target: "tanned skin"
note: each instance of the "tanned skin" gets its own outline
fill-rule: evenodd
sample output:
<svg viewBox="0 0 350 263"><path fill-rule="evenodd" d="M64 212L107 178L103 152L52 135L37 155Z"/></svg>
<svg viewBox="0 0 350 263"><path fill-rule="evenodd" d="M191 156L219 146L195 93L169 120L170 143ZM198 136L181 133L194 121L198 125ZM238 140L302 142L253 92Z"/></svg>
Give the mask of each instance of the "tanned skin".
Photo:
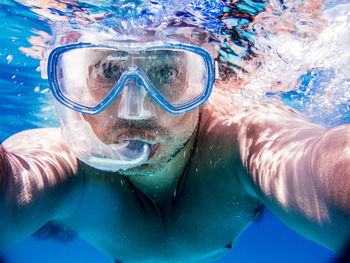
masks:
<svg viewBox="0 0 350 263"><path fill-rule="evenodd" d="M223 98L213 95L205 105L181 117L165 116L171 120L160 125L172 127L159 141L158 155L164 157L150 160L149 164L119 173L112 173L99 171L78 161L65 144L59 128L28 130L13 136L4 142L0 158L1 162L0 241L0 249L5 249L33 233L49 221L74 231L82 238L101 250L117 262L211 262L228 252L243 231L266 206L285 223L300 234L336 252L340 252L350 233L350 125L344 125L328 130L312 123L294 109L278 105L231 106L222 102ZM179 135L182 139L167 142L164 138ZM105 135L113 133L110 124L106 129ZM147 126L143 125L137 128L147 132ZM104 126L100 126L100 138L104 133ZM137 125L131 122L133 132Z"/></svg>

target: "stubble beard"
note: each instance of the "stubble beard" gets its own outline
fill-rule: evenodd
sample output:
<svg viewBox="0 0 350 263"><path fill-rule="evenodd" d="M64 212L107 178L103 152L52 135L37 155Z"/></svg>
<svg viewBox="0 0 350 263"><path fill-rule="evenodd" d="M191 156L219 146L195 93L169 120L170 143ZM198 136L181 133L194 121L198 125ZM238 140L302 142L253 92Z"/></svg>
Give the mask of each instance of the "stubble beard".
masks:
<svg viewBox="0 0 350 263"><path fill-rule="evenodd" d="M162 158L155 163L146 163L136 167L125 170L121 170L117 172L121 174L121 175L130 176L151 176L156 174L162 170L176 157L192 138L192 134L191 134L184 143L180 144L175 147L170 155L167 155Z"/></svg>

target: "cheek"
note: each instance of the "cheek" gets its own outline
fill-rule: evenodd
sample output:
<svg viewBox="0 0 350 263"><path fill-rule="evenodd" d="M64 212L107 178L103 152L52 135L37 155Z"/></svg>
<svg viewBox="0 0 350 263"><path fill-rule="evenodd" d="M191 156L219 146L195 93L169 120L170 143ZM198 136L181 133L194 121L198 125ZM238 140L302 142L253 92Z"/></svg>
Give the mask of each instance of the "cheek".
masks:
<svg viewBox="0 0 350 263"><path fill-rule="evenodd" d="M115 128L115 124L110 120L112 120L112 116L104 113L105 112L103 112L96 115L84 115L83 113L83 118L90 124L93 130L97 137L101 139L103 142L108 136L108 134L112 133Z"/></svg>
<svg viewBox="0 0 350 263"><path fill-rule="evenodd" d="M192 133L196 126L199 118L199 111L200 110L196 109L187 113L176 115L163 111L161 115L157 115L157 124L162 127L167 129L168 130L172 133Z"/></svg>
<svg viewBox="0 0 350 263"><path fill-rule="evenodd" d="M116 100L115 100L105 109L101 112L96 115L87 115L83 114L83 118L88 122L89 122L96 134L100 133L104 130L108 130L108 131L114 127L115 129L117 123L119 119L118 117L117 104Z"/></svg>

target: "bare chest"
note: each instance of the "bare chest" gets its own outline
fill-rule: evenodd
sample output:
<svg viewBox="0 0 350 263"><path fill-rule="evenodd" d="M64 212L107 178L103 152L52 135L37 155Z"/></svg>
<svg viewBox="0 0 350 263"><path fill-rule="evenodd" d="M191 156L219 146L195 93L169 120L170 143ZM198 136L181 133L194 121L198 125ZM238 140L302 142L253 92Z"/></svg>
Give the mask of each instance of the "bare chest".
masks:
<svg viewBox="0 0 350 263"><path fill-rule="evenodd" d="M255 217L261 206L256 200L251 198L244 190L235 173L240 172L232 169L235 165L226 161L218 152L204 151L193 158L186 168L176 187L172 189L165 195L159 195L156 190L153 195L144 193L134 186L127 178L120 175L86 183L78 211L74 217L69 220L69 225L83 238L99 248L114 259L123 262L184 262L188 261L197 262L210 262L227 252L241 232Z"/></svg>

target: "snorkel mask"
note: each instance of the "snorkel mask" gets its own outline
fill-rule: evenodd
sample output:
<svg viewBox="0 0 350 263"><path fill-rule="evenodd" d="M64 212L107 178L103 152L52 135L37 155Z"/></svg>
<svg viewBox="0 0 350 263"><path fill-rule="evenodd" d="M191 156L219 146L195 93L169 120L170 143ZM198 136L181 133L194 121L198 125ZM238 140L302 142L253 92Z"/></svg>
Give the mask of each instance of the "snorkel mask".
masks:
<svg viewBox="0 0 350 263"><path fill-rule="evenodd" d="M212 60L208 52L200 47L173 42L160 43L152 42L148 43L126 42L115 41L104 44L78 43L61 46L52 50L49 56L47 70L50 86L68 147L83 162L97 169L114 172L123 169L127 169L141 165L146 162L149 157L151 145L144 141L136 140L127 140L112 144L106 144L100 140L84 116L89 115L97 115L110 107L117 107L115 114L111 113L108 118L118 118L128 121L145 121L157 118L155 103L171 114L183 114L200 106L209 98L214 82L214 70Z"/></svg>

